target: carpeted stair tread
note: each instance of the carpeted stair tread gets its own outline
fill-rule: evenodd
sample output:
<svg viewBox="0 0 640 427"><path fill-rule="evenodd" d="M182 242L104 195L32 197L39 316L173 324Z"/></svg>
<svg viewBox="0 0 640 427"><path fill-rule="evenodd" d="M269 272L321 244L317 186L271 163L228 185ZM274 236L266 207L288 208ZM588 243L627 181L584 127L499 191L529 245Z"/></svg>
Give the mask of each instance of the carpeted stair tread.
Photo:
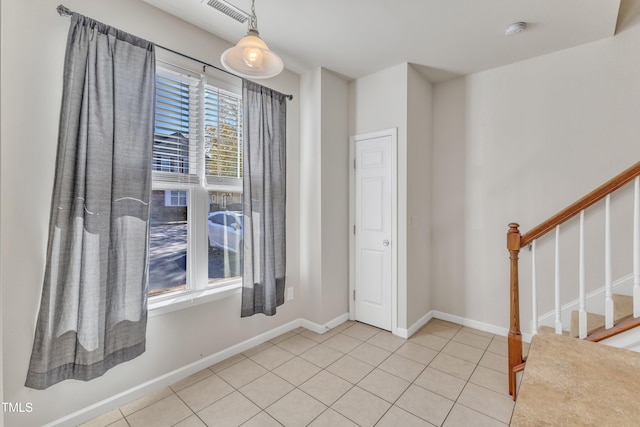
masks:
<svg viewBox="0 0 640 427"><path fill-rule="evenodd" d="M614 313L615 320L625 317L633 313L633 297L631 296L614 294L613 297L614 301L615 315Z"/></svg>
<svg viewBox="0 0 640 427"><path fill-rule="evenodd" d="M633 297L624 295L615 294L613 295L614 307L614 322L633 313ZM605 326L605 316L587 312L587 335L599 328ZM571 320L570 335L573 337L579 337L579 315L578 311L573 311L571 314Z"/></svg>
<svg viewBox="0 0 640 427"><path fill-rule="evenodd" d="M540 326L538 330L538 333L541 334L555 334L555 328L546 326ZM562 334L567 336L569 335L569 331L564 330Z"/></svg>

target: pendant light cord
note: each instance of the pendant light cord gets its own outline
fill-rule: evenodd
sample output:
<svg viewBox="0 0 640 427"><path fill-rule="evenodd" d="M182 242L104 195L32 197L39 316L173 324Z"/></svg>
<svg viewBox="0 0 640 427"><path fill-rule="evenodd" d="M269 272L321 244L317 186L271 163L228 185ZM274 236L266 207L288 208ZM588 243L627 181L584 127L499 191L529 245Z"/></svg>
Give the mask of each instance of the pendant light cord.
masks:
<svg viewBox="0 0 640 427"><path fill-rule="evenodd" d="M252 5L251 9L252 13L250 20L249 30L253 30L257 33L259 33L258 31L257 20L257 16L255 12L255 0L252 0Z"/></svg>

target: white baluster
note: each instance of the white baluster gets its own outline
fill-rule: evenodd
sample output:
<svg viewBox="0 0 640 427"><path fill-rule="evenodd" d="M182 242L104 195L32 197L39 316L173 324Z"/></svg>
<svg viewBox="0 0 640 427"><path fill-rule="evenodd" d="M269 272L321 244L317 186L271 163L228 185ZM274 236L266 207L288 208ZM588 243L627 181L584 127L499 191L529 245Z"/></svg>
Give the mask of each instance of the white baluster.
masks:
<svg viewBox="0 0 640 427"><path fill-rule="evenodd" d="M614 308L612 286L612 261L611 238L610 202L610 195L607 195L605 201L605 328L608 329L613 327L614 323Z"/></svg>
<svg viewBox="0 0 640 427"><path fill-rule="evenodd" d="M562 334L561 310L560 295L560 229L559 224L556 228L555 253L555 334Z"/></svg>
<svg viewBox="0 0 640 427"><path fill-rule="evenodd" d="M538 317L537 294L537 286L536 263L536 240L533 240L531 244L531 250L532 272L532 334L534 335L538 334Z"/></svg>
<svg viewBox="0 0 640 427"><path fill-rule="evenodd" d="M634 275L633 284L634 282L633 291L633 308L634 318L640 317L640 177L635 177L634 200L634 210L633 253L633 277Z"/></svg>
<svg viewBox="0 0 640 427"><path fill-rule="evenodd" d="M585 212L583 209L580 213L579 242L579 339L585 339L587 335L587 322L586 299L585 269L584 230L584 220Z"/></svg>

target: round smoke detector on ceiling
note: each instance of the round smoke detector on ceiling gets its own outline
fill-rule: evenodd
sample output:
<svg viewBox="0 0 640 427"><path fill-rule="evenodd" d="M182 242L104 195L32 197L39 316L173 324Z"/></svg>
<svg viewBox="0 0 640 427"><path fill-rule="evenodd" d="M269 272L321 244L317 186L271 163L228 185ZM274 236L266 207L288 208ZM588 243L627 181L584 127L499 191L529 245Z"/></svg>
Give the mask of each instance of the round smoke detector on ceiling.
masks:
<svg viewBox="0 0 640 427"><path fill-rule="evenodd" d="M518 34L522 32L526 29L527 24L524 22L517 22L508 26L505 31L505 35L508 36L512 36Z"/></svg>

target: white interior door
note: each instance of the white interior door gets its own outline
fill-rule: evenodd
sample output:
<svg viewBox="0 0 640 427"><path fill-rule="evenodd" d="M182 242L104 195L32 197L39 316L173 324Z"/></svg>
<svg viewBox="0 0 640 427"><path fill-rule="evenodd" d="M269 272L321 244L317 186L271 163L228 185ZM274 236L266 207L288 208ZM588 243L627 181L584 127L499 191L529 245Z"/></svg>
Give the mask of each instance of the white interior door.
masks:
<svg viewBox="0 0 640 427"><path fill-rule="evenodd" d="M395 247L395 144L395 132L388 131L354 137L355 163L354 225L355 277L354 308L356 320L387 330L393 330L394 297L395 287L393 263Z"/></svg>

